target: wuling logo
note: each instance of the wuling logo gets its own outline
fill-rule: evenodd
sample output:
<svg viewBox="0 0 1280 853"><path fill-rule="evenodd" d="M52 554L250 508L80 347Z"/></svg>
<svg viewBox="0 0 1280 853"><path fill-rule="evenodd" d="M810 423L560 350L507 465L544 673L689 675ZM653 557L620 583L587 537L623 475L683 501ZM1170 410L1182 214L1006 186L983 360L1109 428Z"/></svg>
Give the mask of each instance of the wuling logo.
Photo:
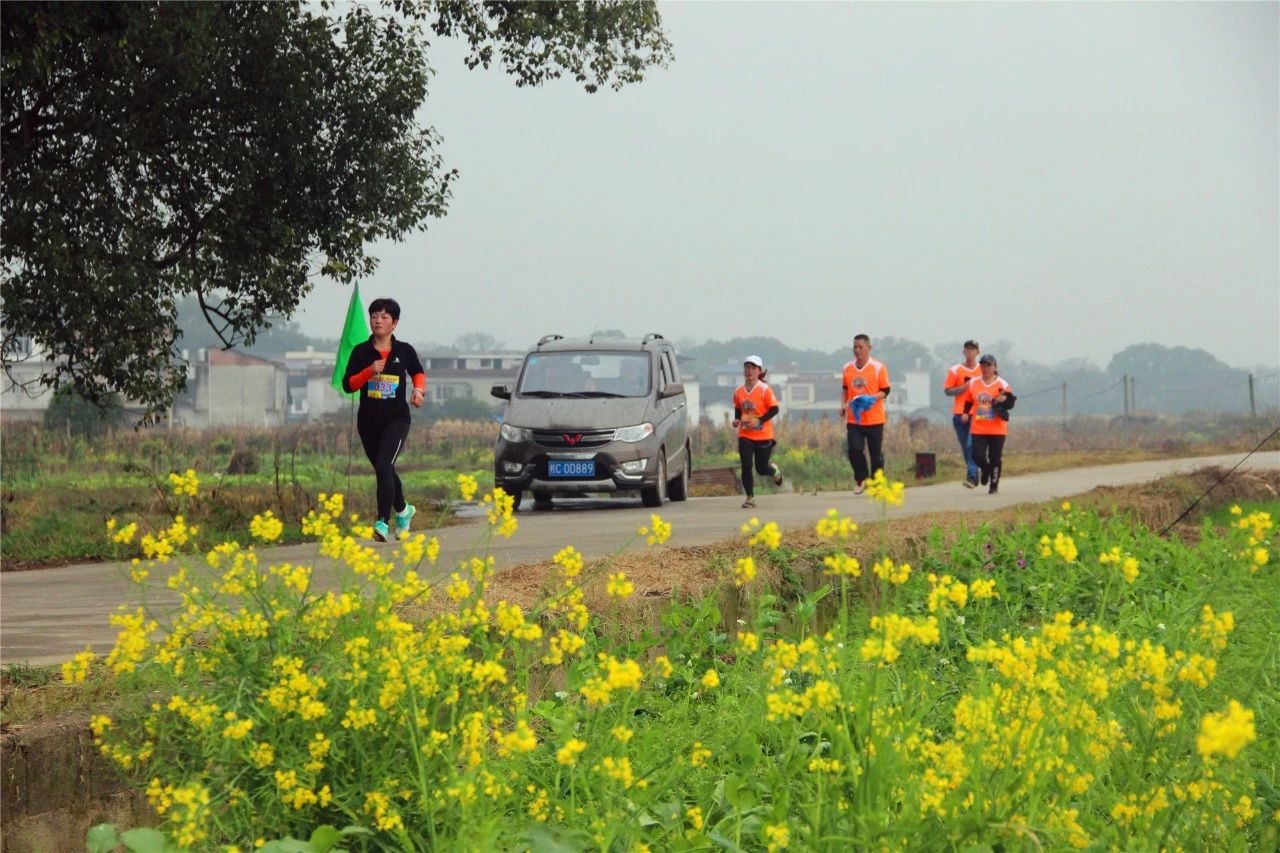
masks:
<svg viewBox="0 0 1280 853"><path fill-rule="evenodd" d="M571 446L576 445L582 440L583 436L580 432L579 434L562 434L562 437L567 444Z"/></svg>

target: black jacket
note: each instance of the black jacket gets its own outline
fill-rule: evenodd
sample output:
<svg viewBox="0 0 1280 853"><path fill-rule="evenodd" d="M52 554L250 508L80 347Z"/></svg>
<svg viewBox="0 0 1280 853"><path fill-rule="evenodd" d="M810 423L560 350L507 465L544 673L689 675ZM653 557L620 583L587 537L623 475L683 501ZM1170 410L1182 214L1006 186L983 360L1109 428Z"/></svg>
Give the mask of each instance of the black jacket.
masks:
<svg viewBox="0 0 1280 853"><path fill-rule="evenodd" d="M411 345L393 337L387 362L382 373L370 377L360 388L359 420L387 422L400 420L411 421L408 400L409 389L412 385L412 377L424 371L416 351ZM381 357L371 338L352 349L344 374L344 385L350 389L350 379L365 370Z"/></svg>

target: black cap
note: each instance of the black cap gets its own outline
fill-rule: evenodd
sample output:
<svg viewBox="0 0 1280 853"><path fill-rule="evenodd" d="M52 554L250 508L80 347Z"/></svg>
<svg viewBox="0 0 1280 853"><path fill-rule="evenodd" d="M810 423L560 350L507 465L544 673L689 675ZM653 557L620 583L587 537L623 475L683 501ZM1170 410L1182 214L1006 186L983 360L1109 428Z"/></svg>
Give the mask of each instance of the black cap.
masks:
<svg viewBox="0 0 1280 853"><path fill-rule="evenodd" d="M979 364L988 364L995 365L997 364L997 360L995 356L991 354L983 354L979 359Z"/></svg>
<svg viewBox="0 0 1280 853"><path fill-rule="evenodd" d="M979 344L974 340L970 339L965 341L963 345L963 349L973 349L980 350L981 348Z"/></svg>

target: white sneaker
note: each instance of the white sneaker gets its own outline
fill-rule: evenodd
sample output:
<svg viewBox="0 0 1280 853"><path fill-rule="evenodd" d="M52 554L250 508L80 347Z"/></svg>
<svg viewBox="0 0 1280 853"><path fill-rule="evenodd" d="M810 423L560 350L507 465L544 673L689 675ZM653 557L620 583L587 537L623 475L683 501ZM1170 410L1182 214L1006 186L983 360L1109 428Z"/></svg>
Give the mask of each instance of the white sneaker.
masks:
<svg viewBox="0 0 1280 853"><path fill-rule="evenodd" d="M780 487L783 483L783 475L779 466L775 463L771 463L773 473L773 477L772 477L775 487Z"/></svg>
<svg viewBox="0 0 1280 853"><path fill-rule="evenodd" d="M857 495L862 494L865 490L865 482L856 482L854 490L854 494Z"/></svg>

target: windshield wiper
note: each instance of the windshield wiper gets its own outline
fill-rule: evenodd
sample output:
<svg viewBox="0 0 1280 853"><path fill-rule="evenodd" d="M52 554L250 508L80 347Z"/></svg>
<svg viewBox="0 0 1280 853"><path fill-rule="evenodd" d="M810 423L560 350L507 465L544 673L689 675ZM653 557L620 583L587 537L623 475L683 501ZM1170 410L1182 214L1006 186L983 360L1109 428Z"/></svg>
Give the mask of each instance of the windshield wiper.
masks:
<svg viewBox="0 0 1280 853"><path fill-rule="evenodd" d="M521 396L546 398L566 396L565 394L556 391L544 390L535 390L533 391L521 391L517 393Z"/></svg>
<svg viewBox="0 0 1280 853"><path fill-rule="evenodd" d="M605 391L584 391L575 393L571 396L594 398L622 398L628 395Z"/></svg>

